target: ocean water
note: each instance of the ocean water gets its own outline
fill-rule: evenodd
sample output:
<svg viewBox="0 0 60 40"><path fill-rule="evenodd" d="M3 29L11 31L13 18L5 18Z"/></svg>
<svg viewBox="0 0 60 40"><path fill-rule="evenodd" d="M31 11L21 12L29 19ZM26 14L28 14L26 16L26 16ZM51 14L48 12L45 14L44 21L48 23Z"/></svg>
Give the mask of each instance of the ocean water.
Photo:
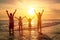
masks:
<svg viewBox="0 0 60 40"><path fill-rule="evenodd" d="M48 40L50 37L50 40L60 40L60 20L43 20L42 23L42 32L46 37L47 39L46 40ZM23 36L19 35L18 26L18 21L15 21L14 26L14 31L15 29L14 34L14 40L39 40L38 35L39 37L38 33L39 34L37 30L36 27L37 29L37 25L36 24L32 24L32 28L34 28L36 29L32 29L31 31L28 31L30 30L25 28L29 28L28 27L28 24L26 23L23 24L23 28L24 28L26 29L24 31L23 29ZM9 21L7 20L0 20L0 40L9 40L9 36L10 38L9 33ZM44 40L46 39L42 39ZM31 34L30 35L30 33L31 33Z"/></svg>

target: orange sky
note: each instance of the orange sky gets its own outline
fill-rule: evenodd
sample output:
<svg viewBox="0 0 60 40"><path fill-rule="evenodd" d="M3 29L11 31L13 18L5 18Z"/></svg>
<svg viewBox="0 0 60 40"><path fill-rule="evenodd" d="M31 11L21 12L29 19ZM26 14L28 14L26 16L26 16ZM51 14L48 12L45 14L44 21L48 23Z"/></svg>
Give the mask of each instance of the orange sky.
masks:
<svg viewBox="0 0 60 40"><path fill-rule="evenodd" d="M60 19L60 5L59 7L60 3L60 0L0 0L0 20L4 20L8 19L6 12L5 13L6 9L8 9L10 14L10 12L14 12L15 9L17 9L17 11L15 15L15 16L19 17L21 14L22 18L24 16L29 16L28 10L32 7L38 12L40 11L40 13L43 8L45 10L43 15L42 18L45 19ZM23 15L23 16L22 17L22 15Z"/></svg>

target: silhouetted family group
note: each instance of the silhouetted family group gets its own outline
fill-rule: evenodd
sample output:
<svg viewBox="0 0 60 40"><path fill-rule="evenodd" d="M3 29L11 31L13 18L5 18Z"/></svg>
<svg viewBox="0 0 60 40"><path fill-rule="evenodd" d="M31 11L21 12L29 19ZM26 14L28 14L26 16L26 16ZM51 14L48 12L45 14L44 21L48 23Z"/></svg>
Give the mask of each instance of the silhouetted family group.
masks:
<svg viewBox="0 0 60 40"><path fill-rule="evenodd" d="M9 34L10 32L14 33L14 14L15 14L17 10L16 10L12 13L8 13L8 10L6 10L6 12L9 18ZM25 18L28 20L28 25L30 30L31 28L31 23L32 19L31 18L27 18L26 16L22 18L21 15L19 18L15 17L19 22L18 24L19 26L19 31L22 30L22 19ZM41 17L44 11L43 9L41 13L40 12L36 13L35 9L34 11L37 16L37 20L38 18L37 23L37 28L40 33L41 31Z"/></svg>

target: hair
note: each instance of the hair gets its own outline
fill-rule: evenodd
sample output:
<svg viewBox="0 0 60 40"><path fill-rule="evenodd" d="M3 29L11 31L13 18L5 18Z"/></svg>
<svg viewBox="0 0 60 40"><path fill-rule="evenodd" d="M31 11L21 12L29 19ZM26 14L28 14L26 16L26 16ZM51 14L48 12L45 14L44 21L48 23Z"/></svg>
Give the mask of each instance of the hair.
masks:
<svg viewBox="0 0 60 40"><path fill-rule="evenodd" d="M21 17L22 16L18 17L21 18Z"/></svg>
<svg viewBox="0 0 60 40"><path fill-rule="evenodd" d="M40 14L40 13L41 12L37 13Z"/></svg>
<svg viewBox="0 0 60 40"><path fill-rule="evenodd" d="M12 16L12 13L9 14Z"/></svg>

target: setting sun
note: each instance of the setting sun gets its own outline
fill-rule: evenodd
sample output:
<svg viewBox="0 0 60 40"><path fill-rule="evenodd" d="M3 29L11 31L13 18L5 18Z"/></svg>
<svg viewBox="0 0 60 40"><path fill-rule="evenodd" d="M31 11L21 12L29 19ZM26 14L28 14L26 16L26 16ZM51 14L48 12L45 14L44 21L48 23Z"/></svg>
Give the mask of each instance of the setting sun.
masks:
<svg viewBox="0 0 60 40"><path fill-rule="evenodd" d="M34 8L33 7L28 10L29 15L34 15Z"/></svg>

